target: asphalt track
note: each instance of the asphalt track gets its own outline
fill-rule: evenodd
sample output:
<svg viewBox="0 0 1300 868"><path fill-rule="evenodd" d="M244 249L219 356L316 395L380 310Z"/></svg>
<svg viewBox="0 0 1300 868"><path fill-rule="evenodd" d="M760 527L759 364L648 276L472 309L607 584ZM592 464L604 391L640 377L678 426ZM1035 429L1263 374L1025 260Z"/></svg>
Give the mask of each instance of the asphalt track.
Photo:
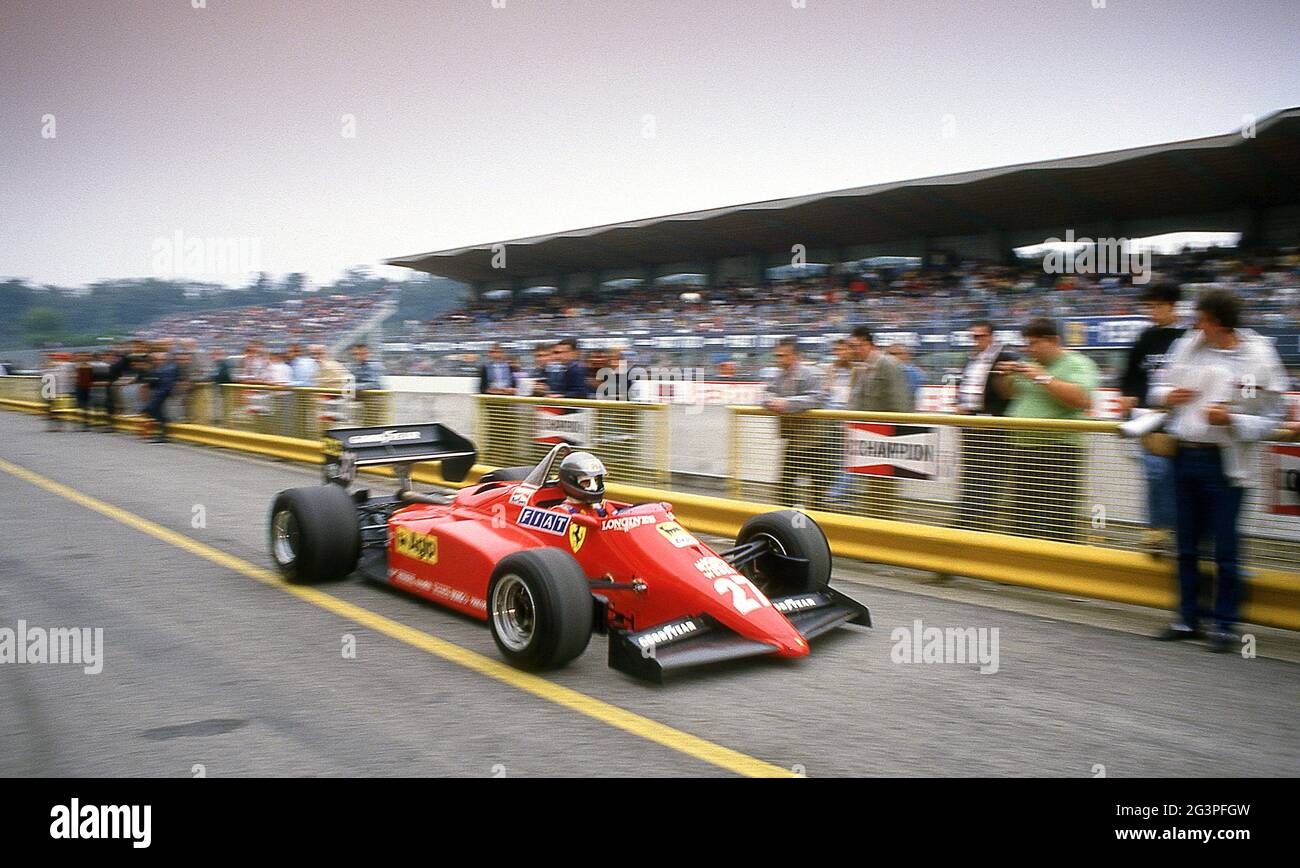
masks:
<svg viewBox="0 0 1300 868"><path fill-rule="evenodd" d="M315 589L290 588L270 575L265 547L265 511L277 490L316 483L312 469L189 446L145 444L128 434L46 433L36 417L0 412L0 626L102 627L105 645L103 672L89 676L77 665L0 663L0 774L92 776L383 775L535 776L540 775L1012 775L1105 776L1300 775L1300 644L1294 634L1256 628L1258 658L1210 654L1197 645L1163 645L1146 638L1165 619L1161 613L965 581L939 586L897 571L839 563L837 586L871 606L878 626L871 631L843 630L815 642L813 656L799 661L757 660L678 677L663 687L647 686L606 668L604 639L596 636L584 658L542 679L501 665L485 626L356 578ZM981 675L978 665L893 663L891 631L918 620L926 626L999 628L998 673ZM346 634L356 638L355 660L342 654Z"/></svg>

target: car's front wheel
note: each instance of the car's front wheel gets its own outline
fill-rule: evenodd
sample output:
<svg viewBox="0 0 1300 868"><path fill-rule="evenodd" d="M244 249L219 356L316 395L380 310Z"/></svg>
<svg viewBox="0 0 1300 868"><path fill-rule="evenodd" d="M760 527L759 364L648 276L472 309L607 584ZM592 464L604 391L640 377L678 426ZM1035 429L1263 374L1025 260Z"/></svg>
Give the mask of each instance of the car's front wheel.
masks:
<svg viewBox="0 0 1300 868"><path fill-rule="evenodd" d="M830 549L824 533L812 518L796 510L780 510L751 517L742 527L736 539L737 546L760 540L767 542L768 552L742 567L741 571L770 598L818 591L829 585L832 563Z"/></svg>
<svg viewBox="0 0 1300 868"><path fill-rule="evenodd" d="M360 553L360 533L353 500L344 489L335 484L311 487L290 489L278 493L272 505L269 518L269 544L272 558L282 576L290 582L307 583L331 581L347 576L355 569Z"/></svg>
<svg viewBox="0 0 1300 868"><path fill-rule="evenodd" d="M502 559L493 573L488 587L488 623L493 638L503 657L517 668L534 671L559 668L581 654L588 645L593 627L593 604L589 583L578 562L566 552L551 548L538 548L515 553Z"/></svg>

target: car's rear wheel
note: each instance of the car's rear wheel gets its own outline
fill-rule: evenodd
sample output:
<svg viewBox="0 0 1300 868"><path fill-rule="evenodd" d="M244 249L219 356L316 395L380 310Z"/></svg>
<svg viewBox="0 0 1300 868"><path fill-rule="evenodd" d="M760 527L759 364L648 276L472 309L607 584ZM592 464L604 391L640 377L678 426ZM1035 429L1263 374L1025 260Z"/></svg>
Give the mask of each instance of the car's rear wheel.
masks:
<svg viewBox="0 0 1300 868"><path fill-rule="evenodd" d="M780 510L752 517L744 523L736 540L737 547L760 539L768 544L770 554L763 555L741 567L741 572L770 598L819 591L829 584L832 564L829 546L824 533L813 519L796 510ZM807 562L807 566L782 559L781 555Z"/></svg>
<svg viewBox="0 0 1300 868"><path fill-rule="evenodd" d="M589 583L578 562L566 552L549 547L522 551L503 558L492 575L488 590L488 624L494 640L503 657L514 666L533 671L559 668L581 654L588 645L593 627L593 604Z"/></svg>
<svg viewBox="0 0 1300 868"><path fill-rule="evenodd" d="M279 493L272 504L269 520L269 542L272 558L282 576L289 581L297 583L312 583L336 580L349 574L355 569L360 553L360 532L353 500L344 489L336 485L323 485L314 487L290 489Z"/></svg>

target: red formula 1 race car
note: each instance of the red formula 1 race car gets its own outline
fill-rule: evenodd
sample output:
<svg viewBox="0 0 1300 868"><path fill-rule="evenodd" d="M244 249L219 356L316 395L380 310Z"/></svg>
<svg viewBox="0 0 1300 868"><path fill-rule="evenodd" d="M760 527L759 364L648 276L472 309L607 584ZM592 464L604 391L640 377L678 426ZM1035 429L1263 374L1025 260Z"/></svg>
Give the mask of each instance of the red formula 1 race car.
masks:
<svg viewBox="0 0 1300 868"><path fill-rule="evenodd" d="M811 518L789 509L749 518L731 549L717 553L676 521L670 503L621 503L604 499L604 469L595 457L559 443L535 466L495 470L456 493L417 493L410 488L409 468L413 462L440 461L443 478L456 483L466 476L477 454L472 443L439 424L335 429L326 436L325 485L281 491L270 510L270 549L279 571L291 582L339 580L355 571L486 621L503 658L522 669L545 670L563 666L585 650L593 632L609 635L609 665L633 676L659 682L674 669L757 655L806 656L809 639L847 623L871 625L869 609L829 587L831 556L825 535ZM359 467L392 464L400 483L397 494L380 496L349 490Z"/></svg>

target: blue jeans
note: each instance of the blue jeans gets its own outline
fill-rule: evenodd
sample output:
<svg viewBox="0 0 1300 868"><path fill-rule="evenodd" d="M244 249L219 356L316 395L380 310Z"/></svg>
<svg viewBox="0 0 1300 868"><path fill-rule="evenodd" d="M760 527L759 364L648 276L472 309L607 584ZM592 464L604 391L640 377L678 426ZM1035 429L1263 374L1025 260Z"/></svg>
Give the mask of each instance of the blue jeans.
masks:
<svg viewBox="0 0 1300 868"><path fill-rule="evenodd" d="M1154 529L1171 529L1175 527L1176 511L1176 503L1173 459L1142 451L1142 461L1147 490L1148 526Z"/></svg>
<svg viewBox="0 0 1300 868"><path fill-rule="evenodd" d="M1182 446L1173 460L1176 495L1176 525L1181 616L1184 623L1195 629L1201 616L1198 601L1200 583L1199 560L1200 541L1208 535L1213 538L1217 578L1214 600L1213 618L1220 627L1228 627L1238 620L1239 592L1239 543L1238 520L1244 492L1243 487L1231 485L1223 470L1221 451L1213 448L1189 448Z"/></svg>

